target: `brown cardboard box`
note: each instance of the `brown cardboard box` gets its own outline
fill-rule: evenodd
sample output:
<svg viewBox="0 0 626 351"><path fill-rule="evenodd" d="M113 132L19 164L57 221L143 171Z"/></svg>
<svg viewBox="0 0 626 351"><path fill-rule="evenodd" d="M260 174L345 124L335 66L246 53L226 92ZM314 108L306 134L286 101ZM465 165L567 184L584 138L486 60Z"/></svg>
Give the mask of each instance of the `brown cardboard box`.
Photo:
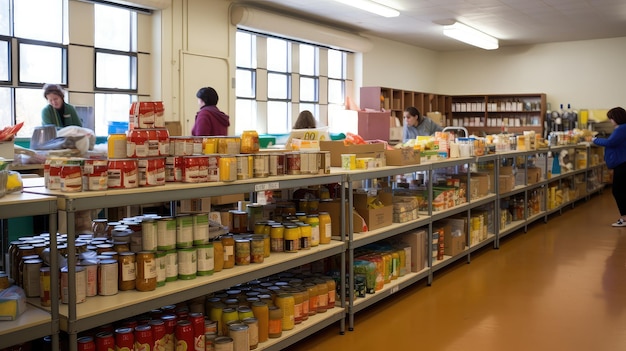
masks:
<svg viewBox="0 0 626 351"><path fill-rule="evenodd" d="M331 218L331 224L332 236L337 237L341 235L340 228L341 228L340 223L344 222L346 236L348 233L348 221L341 221L341 209L340 205L341 201L340 199L335 199L332 201L324 201L320 202L318 208L320 212L328 212ZM358 233L363 231L364 219L353 209L353 221L354 233ZM347 200L345 204L346 210L346 215L348 212Z"/></svg>
<svg viewBox="0 0 626 351"><path fill-rule="evenodd" d="M467 218L449 218L441 221L444 226L444 254L448 256L455 256L461 253L466 249L467 225Z"/></svg>
<svg viewBox="0 0 626 351"><path fill-rule="evenodd" d="M527 184L534 184L540 181L542 177L541 173L541 169L537 167L530 167L526 169L527 179Z"/></svg>
<svg viewBox="0 0 626 351"><path fill-rule="evenodd" d="M14 147L14 141L12 140L10 141L4 141L0 142L0 158L11 159L15 158Z"/></svg>
<svg viewBox="0 0 626 351"><path fill-rule="evenodd" d="M211 200L210 196L205 198L201 198L181 200L179 210L180 213L209 213L211 206Z"/></svg>
<svg viewBox="0 0 626 351"><path fill-rule="evenodd" d="M445 126L444 120L443 116L441 112L428 112L427 115L427 117L434 121L436 123L441 126Z"/></svg>
<svg viewBox="0 0 626 351"><path fill-rule="evenodd" d="M170 136L181 136L182 134L182 126L180 122L176 121L173 121L169 122L165 122L165 126L168 131Z"/></svg>
<svg viewBox="0 0 626 351"><path fill-rule="evenodd" d="M513 166L500 166L499 173L501 175L512 175L513 173Z"/></svg>
<svg viewBox="0 0 626 351"><path fill-rule="evenodd" d="M509 192L513 190L515 186L515 178L516 177L511 174L508 174L504 175L499 175L499 193L504 193Z"/></svg>
<svg viewBox="0 0 626 351"><path fill-rule="evenodd" d="M384 143L380 143L357 145L344 145L343 141L320 141L320 151L330 151L331 155L331 166L336 167L341 167L341 154L355 154L359 157L374 157L379 154L384 155L385 145Z"/></svg>
<svg viewBox="0 0 626 351"><path fill-rule="evenodd" d="M475 173L470 173L470 195L476 196L476 198L480 198L488 195L490 188L490 177L488 173L479 172ZM467 174L459 175L459 176L463 182L467 182Z"/></svg>
<svg viewBox="0 0 626 351"><path fill-rule="evenodd" d="M426 245L426 241L428 236L426 230L422 229L418 229L413 231L406 233L400 236L400 241L409 245L411 249L411 272L418 272L422 270L426 267L426 252L427 250Z"/></svg>
<svg viewBox="0 0 626 351"><path fill-rule="evenodd" d="M239 201L245 201L244 194L230 194L232 195L213 196L210 203L213 205L219 205L236 203Z"/></svg>
<svg viewBox="0 0 626 351"><path fill-rule="evenodd" d="M410 147L401 148L392 150L385 150L385 157L387 165L395 166L410 165L420 164L421 157L419 149L418 151Z"/></svg>
<svg viewBox="0 0 626 351"><path fill-rule="evenodd" d="M379 192L378 196L379 200L383 203L384 207L375 209L369 209L367 202L367 194L354 194L353 200L356 209L360 216L364 219L369 231L384 227L392 224L393 216L393 197L391 193L383 192Z"/></svg>

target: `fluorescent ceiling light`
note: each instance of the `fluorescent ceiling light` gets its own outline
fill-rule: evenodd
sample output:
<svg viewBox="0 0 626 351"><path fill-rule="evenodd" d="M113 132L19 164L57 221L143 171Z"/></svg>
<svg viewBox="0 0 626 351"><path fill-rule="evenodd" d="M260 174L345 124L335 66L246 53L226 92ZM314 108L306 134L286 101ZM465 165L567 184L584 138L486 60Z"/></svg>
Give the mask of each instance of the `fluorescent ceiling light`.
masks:
<svg viewBox="0 0 626 351"><path fill-rule="evenodd" d="M474 46L489 50L497 49L499 46L498 39L495 38L459 22L455 22L454 24L444 26L443 34L447 36Z"/></svg>
<svg viewBox="0 0 626 351"><path fill-rule="evenodd" d="M335 1L351 6L385 17L396 17L401 13L397 10L392 8L370 0L335 0Z"/></svg>

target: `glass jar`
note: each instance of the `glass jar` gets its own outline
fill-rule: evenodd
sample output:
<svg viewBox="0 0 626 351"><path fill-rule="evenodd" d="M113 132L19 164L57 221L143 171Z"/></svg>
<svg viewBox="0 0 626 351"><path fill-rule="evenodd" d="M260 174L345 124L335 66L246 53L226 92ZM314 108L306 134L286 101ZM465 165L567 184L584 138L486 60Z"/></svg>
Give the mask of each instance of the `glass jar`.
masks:
<svg viewBox="0 0 626 351"><path fill-rule="evenodd" d="M214 272L218 272L222 270L224 265L224 247L222 241L219 239L215 239L212 241L214 253Z"/></svg>
<svg viewBox="0 0 626 351"><path fill-rule="evenodd" d="M136 290L141 291L151 291L156 289L157 283L157 268L155 258L155 253L148 251L142 251L136 254L136 280L135 282Z"/></svg>
<svg viewBox="0 0 626 351"><path fill-rule="evenodd" d="M309 283L304 284L308 292L309 296L309 313L308 311L309 316L313 316L317 313L318 299L319 294L318 292L317 285L314 283L309 282Z"/></svg>
<svg viewBox="0 0 626 351"><path fill-rule="evenodd" d="M279 307L275 306L270 306L268 310L268 316L269 314L268 323L268 338L278 338L282 336L282 329L283 311Z"/></svg>
<svg viewBox="0 0 626 351"><path fill-rule="evenodd" d="M228 327L229 323L232 323L238 320L239 316L237 310L233 308L224 308L222 311L221 322L221 326L222 334L220 335L228 335L229 329L228 331L229 325Z"/></svg>
<svg viewBox="0 0 626 351"><path fill-rule="evenodd" d="M319 212L319 240L320 244L329 244L331 240L332 235L332 231L331 218L328 212Z"/></svg>
<svg viewBox="0 0 626 351"><path fill-rule="evenodd" d="M123 291L131 290L135 289L136 283L136 260L135 253L131 252L119 252L118 265L119 269L118 278L118 290Z"/></svg>
<svg viewBox="0 0 626 351"><path fill-rule="evenodd" d="M241 139L241 145L240 152L243 154L248 154L255 153L259 152L260 146L258 133L254 130L247 130L242 132Z"/></svg>
<svg viewBox="0 0 626 351"><path fill-rule="evenodd" d="M268 340L269 336L268 337L269 315L269 308L266 302L261 301L253 303L251 307L254 315L258 322L258 336L259 342L264 342Z"/></svg>
<svg viewBox="0 0 626 351"><path fill-rule="evenodd" d="M254 317L254 314L251 308L244 306L240 306L237 308L239 319L239 320L243 321L245 319Z"/></svg>
<svg viewBox="0 0 626 351"><path fill-rule="evenodd" d="M328 289L328 309L331 309L335 307L336 299L336 282L333 277L325 276L321 278L326 281L326 282Z"/></svg>
<svg viewBox="0 0 626 351"><path fill-rule="evenodd" d="M250 240L246 239L236 239L235 242L235 265L249 265L251 262L251 253Z"/></svg>
<svg viewBox="0 0 626 351"><path fill-rule="evenodd" d="M235 241L233 235L225 235L220 237L224 250L224 261L223 268L226 269L233 268L235 264L235 259L234 250Z"/></svg>
<svg viewBox="0 0 626 351"><path fill-rule="evenodd" d="M300 244L300 227L293 225L286 225L284 231L284 251L292 253L298 252Z"/></svg>
<svg viewBox="0 0 626 351"><path fill-rule="evenodd" d="M319 313L323 313L327 311L328 307L328 287L326 281L322 279L318 279L314 280L314 282L317 286L318 294L318 303L316 312Z"/></svg>
<svg viewBox="0 0 626 351"><path fill-rule="evenodd" d="M311 245L312 239L312 226L306 223L302 223L298 225L298 226L300 230L300 245L299 249L304 250L308 250L311 248L312 244Z"/></svg>
<svg viewBox="0 0 626 351"><path fill-rule="evenodd" d="M275 299L275 305L280 308L283 312L282 323L282 330L290 330L294 328L295 322L294 312L295 300L292 294L286 293L279 293Z"/></svg>
<svg viewBox="0 0 626 351"><path fill-rule="evenodd" d="M318 246L320 243L320 223L319 216L316 214L312 214L307 216L306 221L305 223L309 224L311 228L311 235L310 246L313 247Z"/></svg>
<svg viewBox="0 0 626 351"><path fill-rule="evenodd" d="M271 225L270 234L270 250L274 252L284 252L284 226L279 224Z"/></svg>

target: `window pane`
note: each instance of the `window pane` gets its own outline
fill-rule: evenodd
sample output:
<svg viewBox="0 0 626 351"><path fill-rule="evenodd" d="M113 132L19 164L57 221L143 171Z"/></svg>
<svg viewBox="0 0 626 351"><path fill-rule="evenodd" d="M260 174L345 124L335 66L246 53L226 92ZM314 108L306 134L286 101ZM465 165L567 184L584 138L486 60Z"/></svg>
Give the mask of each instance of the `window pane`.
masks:
<svg viewBox="0 0 626 351"><path fill-rule="evenodd" d="M62 48L19 43L19 78L20 82L37 83L66 83L64 72L64 57L65 49Z"/></svg>
<svg viewBox="0 0 626 351"><path fill-rule="evenodd" d="M318 80L314 78L306 77L300 77L300 101L318 101L317 96L318 96L317 91L317 85Z"/></svg>
<svg viewBox="0 0 626 351"><path fill-rule="evenodd" d="M11 35L10 28L10 11L9 0L0 0L0 35L10 36Z"/></svg>
<svg viewBox="0 0 626 351"><path fill-rule="evenodd" d="M288 76L285 74L268 73L268 98L279 99L289 99L288 90Z"/></svg>
<svg viewBox="0 0 626 351"><path fill-rule="evenodd" d="M14 2L14 32L16 37L25 38L58 43L62 43L63 39L63 0L20 0Z"/></svg>
<svg viewBox="0 0 626 351"><path fill-rule="evenodd" d="M328 78L336 78L341 79L345 77L344 68L344 53L340 51L336 50L328 49Z"/></svg>
<svg viewBox="0 0 626 351"><path fill-rule="evenodd" d="M47 104L47 103L43 96L43 91L40 89L27 89L19 88L15 90L15 98L16 100L15 105L16 123L25 122L24 125L18 133L18 136L23 137L31 137L34 127L42 125L41 116L41 111Z"/></svg>
<svg viewBox="0 0 626 351"><path fill-rule="evenodd" d="M300 44L299 49L300 64L299 73L303 75L317 75L317 50L314 46L310 45Z"/></svg>
<svg viewBox="0 0 626 351"><path fill-rule="evenodd" d="M94 38L95 46L99 48L104 48L123 51L131 51L131 33L135 33L131 29L131 15L134 15L131 11L111 6L94 4L94 10L95 34Z"/></svg>
<svg viewBox="0 0 626 351"><path fill-rule="evenodd" d="M12 105L11 92L11 88L0 88L0 106L4 106L0 110L0 129L13 124L12 117L12 109L10 108Z"/></svg>
<svg viewBox="0 0 626 351"><path fill-rule="evenodd" d="M136 100L136 96L127 94L95 94L95 104L94 108L95 124L95 128L94 132L99 136L103 136L108 135L108 126L109 122L128 122L129 109L132 102Z"/></svg>
<svg viewBox="0 0 626 351"><path fill-rule="evenodd" d="M268 105L268 134L277 134L288 133L291 129L290 103L284 102L269 101L267 105Z"/></svg>
<svg viewBox="0 0 626 351"><path fill-rule="evenodd" d="M344 96L343 81L339 80L335 80L329 79L328 84L328 102L331 103L343 105L344 103Z"/></svg>
<svg viewBox="0 0 626 351"><path fill-rule="evenodd" d="M236 99L236 118L234 118L235 122L235 135L241 135L244 130L258 129L256 121L257 121L256 114L256 101L252 100L240 99Z"/></svg>
<svg viewBox="0 0 626 351"><path fill-rule="evenodd" d="M256 37L251 34L243 32L237 32L236 37L236 65L239 67L252 68L256 68Z"/></svg>
<svg viewBox="0 0 626 351"><path fill-rule="evenodd" d="M0 81L8 81L9 79L10 64L9 49L9 42L5 41L0 41Z"/></svg>
<svg viewBox="0 0 626 351"><path fill-rule="evenodd" d="M238 69L236 72L236 97L242 97L253 98L256 96L255 91L255 86L254 71Z"/></svg>
<svg viewBox="0 0 626 351"><path fill-rule="evenodd" d="M111 54L98 52L96 55L96 87L99 88L126 89L136 89L136 58L132 56Z"/></svg>
<svg viewBox="0 0 626 351"><path fill-rule="evenodd" d="M286 40L277 39L273 38L267 38L267 67L269 71L289 72L288 67L288 44Z"/></svg>

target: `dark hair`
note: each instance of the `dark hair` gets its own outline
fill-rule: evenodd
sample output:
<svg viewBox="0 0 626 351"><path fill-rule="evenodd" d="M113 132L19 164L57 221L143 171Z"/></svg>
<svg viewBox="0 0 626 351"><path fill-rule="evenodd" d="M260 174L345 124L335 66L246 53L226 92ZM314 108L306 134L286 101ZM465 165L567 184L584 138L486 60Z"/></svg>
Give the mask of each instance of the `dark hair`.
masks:
<svg viewBox="0 0 626 351"><path fill-rule="evenodd" d="M405 112L409 113L409 115L416 117L417 117L418 124L422 122L423 117L420 112L416 107L410 106L405 109Z"/></svg>
<svg viewBox="0 0 626 351"><path fill-rule="evenodd" d="M306 110L302 110L304 111L301 111L295 123L294 128L297 129L305 129L316 128L316 123L315 119L313 115L310 111Z"/></svg>
<svg viewBox="0 0 626 351"><path fill-rule="evenodd" d="M217 105L219 98L217 92L211 87L204 87L199 89L196 95L196 97L201 99L205 104L207 106L212 106Z"/></svg>
<svg viewBox="0 0 626 351"><path fill-rule="evenodd" d="M608 118L614 121L615 121L615 123L619 125L624 124L626 123L626 111L624 108L620 107L615 107L611 109L610 109L607 114Z"/></svg>
<svg viewBox="0 0 626 351"><path fill-rule="evenodd" d="M45 84L43 88L44 89L44 93L43 94L46 99L49 94L54 94L64 99L64 94L63 89L60 85L54 84Z"/></svg>

